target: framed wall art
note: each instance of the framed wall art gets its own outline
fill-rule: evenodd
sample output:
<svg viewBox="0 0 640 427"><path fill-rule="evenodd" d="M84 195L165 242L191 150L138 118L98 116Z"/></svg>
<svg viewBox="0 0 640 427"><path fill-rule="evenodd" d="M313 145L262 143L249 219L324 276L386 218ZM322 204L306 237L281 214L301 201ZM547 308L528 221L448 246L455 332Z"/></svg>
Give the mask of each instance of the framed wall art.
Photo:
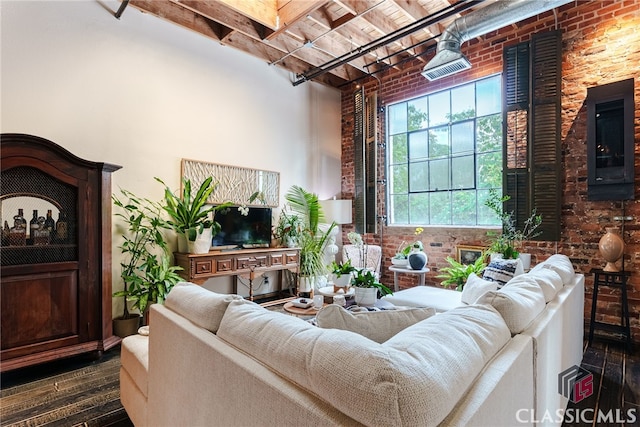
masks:
<svg viewBox="0 0 640 427"><path fill-rule="evenodd" d="M460 245L456 247L457 258L458 262L466 265L475 263L478 258L482 258L486 248L479 246L474 246Z"/></svg>

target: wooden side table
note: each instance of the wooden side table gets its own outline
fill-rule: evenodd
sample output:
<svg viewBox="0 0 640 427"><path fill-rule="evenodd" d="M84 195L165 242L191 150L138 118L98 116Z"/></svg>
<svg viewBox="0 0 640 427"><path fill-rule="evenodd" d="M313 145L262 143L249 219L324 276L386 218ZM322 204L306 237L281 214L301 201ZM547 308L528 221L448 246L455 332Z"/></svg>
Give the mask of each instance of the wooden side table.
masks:
<svg viewBox="0 0 640 427"><path fill-rule="evenodd" d="M631 347L631 338L627 294L627 280L631 273L623 271L621 272L610 272L599 269L592 269L591 272L594 276L594 287L592 299L592 307L590 321L589 339L587 344L591 345L593 338L595 329L600 329L619 334L624 338L626 345L628 351ZM621 289L621 319L620 324L613 324L601 322L595 320L597 304L598 293L601 286L617 288Z"/></svg>

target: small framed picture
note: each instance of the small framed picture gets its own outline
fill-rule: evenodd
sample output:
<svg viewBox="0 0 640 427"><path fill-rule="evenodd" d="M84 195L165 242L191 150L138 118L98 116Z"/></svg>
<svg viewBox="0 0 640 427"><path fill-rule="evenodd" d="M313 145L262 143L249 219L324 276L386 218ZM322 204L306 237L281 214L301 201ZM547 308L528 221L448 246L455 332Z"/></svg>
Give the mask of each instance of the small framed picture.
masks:
<svg viewBox="0 0 640 427"><path fill-rule="evenodd" d="M457 251L457 258L458 262L466 265L475 263L478 258L482 258L485 248L481 246L471 246L461 245L456 247Z"/></svg>

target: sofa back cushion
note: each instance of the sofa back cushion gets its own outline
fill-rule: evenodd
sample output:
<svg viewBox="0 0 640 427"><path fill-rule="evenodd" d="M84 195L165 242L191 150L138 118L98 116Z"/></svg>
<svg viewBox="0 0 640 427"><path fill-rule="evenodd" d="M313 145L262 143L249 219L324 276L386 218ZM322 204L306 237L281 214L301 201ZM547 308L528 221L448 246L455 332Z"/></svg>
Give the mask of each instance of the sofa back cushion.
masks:
<svg viewBox="0 0 640 427"><path fill-rule="evenodd" d="M490 291L481 296L478 300L476 304L487 304L493 306L500 314L508 326L512 334L517 334L522 332L545 308L545 300L543 292L534 279L527 275L523 275L513 279L500 289L496 291Z"/></svg>
<svg viewBox="0 0 640 427"><path fill-rule="evenodd" d="M291 381L312 392L352 418L366 425L387 426L410 425L435 425L442 421L464 394L488 361L510 340L509 331L499 314L491 307L465 306L423 320L403 330L382 344L350 331L318 328L300 319L267 310L247 301L233 301L229 305L218 331L218 337L253 357Z"/></svg>
<svg viewBox="0 0 640 427"><path fill-rule="evenodd" d="M542 268L535 271L532 271L526 275L534 279L543 292L545 298L545 302L548 302L554 299L556 295L563 287L563 281L559 274L554 270L546 268Z"/></svg>
<svg viewBox="0 0 640 427"><path fill-rule="evenodd" d="M239 300L244 299L240 296L231 294L219 294L208 290L198 285L188 282L180 282L173 287L168 296L164 305L168 308L186 318L195 324L214 333L218 331L220 323L229 303L234 300Z"/></svg>
<svg viewBox="0 0 640 427"><path fill-rule="evenodd" d="M531 271L533 272L537 271L541 269L550 269L554 271L559 274L562 279L564 285L571 284L575 275L575 271L572 264L570 260L566 255L560 254L554 254L546 260L532 268Z"/></svg>
<svg viewBox="0 0 640 427"><path fill-rule="evenodd" d="M372 311L352 312L337 305L331 304L321 309L316 316L316 320L319 327L324 328L345 330L357 333L378 343L384 342L405 328L436 314L435 308L418 308Z"/></svg>

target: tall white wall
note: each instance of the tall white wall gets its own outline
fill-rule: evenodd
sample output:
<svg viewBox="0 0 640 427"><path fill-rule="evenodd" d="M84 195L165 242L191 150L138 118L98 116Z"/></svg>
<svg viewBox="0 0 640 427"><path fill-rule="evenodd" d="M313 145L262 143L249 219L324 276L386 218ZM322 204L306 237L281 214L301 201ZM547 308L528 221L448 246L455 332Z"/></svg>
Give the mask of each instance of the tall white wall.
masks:
<svg viewBox="0 0 640 427"><path fill-rule="evenodd" d="M340 92L312 82L293 87L294 76L251 56L194 33L128 7L119 21L113 15L120 5L119 1L4 1L0 2L1 105L0 132L28 133L50 139L81 158L124 166L113 175L114 191L121 187L143 196L158 200L162 197L162 187L152 179L156 176L178 189L180 181L180 159L185 158L209 162L276 171L280 173L280 200L291 185L296 184L327 198L340 193ZM114 287L119 287L119 239L114 231Z"/></svg>

